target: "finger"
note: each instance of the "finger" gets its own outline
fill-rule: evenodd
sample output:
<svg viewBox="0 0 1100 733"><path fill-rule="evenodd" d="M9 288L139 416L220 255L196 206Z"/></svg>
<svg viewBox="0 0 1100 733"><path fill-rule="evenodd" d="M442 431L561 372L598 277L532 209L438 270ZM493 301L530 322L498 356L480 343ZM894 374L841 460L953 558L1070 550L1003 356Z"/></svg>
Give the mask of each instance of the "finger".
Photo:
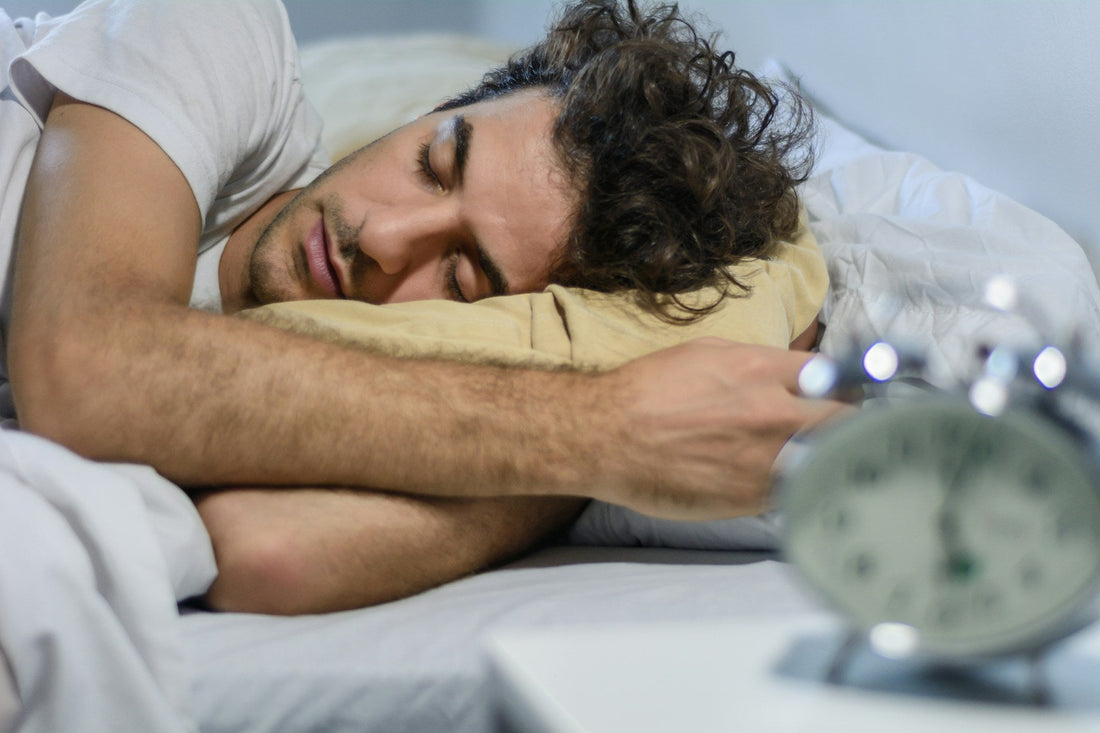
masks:
<svg viewBox="0 0 1100 733"><path fill-rule="evenodd" d="M803 398L802 402L805 420L803 429L818 427L824 423L851 415L858 411L857 407L845 402L815 398Z"/></svg>
<svg viewBox="0 0 1100 733"><path fill-rule="evenodd" d="M710 347L727 350L724 357L735 363L739 378L747 382L779 384L795 395L800 395L799 376L803 367L816 355L810 352L789 350L781 347L742 343L712 338L697 341Z"/></svg>
<svg viewBox="0 0 1100 733"><path fill-rule="evenodd" d="M821 398L830 395L837 385L839 377L839 368L835 361L823 354L814 354L805 361L799 371L796 380L797 394L810 398Z"/></svg>
<svg viewBox="0 0 1100 733"><path fill-rule="evenodd" d="M853 404L860 404L864 398L864 387L868 381L867 375L863 370L853 368L851 364L839 363L823 354L816 354L805 363L798 376L798 395L808 398L823 398Z"/></svg>
<svg viewBox="0 0 1100 733"><path fill-rule="evenodd" d="M808 365L821 355L800 351L784 351L777 359L773 377L778 378L779 382L792 394L798 396L807 396L801 385L803 372L807 369Z"/></svg>

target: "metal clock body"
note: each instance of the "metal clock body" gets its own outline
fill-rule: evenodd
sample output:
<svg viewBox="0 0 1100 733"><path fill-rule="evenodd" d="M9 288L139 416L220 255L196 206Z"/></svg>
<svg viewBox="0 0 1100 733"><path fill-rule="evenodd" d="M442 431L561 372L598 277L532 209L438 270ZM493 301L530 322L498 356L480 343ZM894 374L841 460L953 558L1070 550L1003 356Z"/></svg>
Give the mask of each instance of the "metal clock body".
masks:
<svg viewBox="0 0 1100 733"><path fill-rule="evenodd" d="M879 651L891 656L922 656L944 661L966 662L998 655L1035 652L1095 619L1100 581L1100 494L1092 461L1079 438L1035 409L1011 407L994 416L982 414L966 399L941 395L881 408L868 408L814 436L807 451L780 476L780 498L785 517L785 554L807 580Z"/></svg>

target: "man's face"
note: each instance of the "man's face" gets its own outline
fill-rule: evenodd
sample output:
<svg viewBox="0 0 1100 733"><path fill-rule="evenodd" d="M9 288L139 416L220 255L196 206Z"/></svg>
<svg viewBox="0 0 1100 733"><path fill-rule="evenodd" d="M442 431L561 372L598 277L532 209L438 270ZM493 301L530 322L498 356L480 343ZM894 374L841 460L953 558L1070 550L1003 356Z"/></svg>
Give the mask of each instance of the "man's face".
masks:
<svg viewBox="0 0 1100 733"><path fill-rule="evenodd" d="M534 91L525 91L420 118L337 163L292 199L260 234L232 239L222 259L221 280L226 312L258 303L316 298L347 298L379 303L445 298L468 302L494 295L536 291L547 285L548 271L568 232L575 198L559 167L551 141L551 127L557 110L553 101Z"/></svg>

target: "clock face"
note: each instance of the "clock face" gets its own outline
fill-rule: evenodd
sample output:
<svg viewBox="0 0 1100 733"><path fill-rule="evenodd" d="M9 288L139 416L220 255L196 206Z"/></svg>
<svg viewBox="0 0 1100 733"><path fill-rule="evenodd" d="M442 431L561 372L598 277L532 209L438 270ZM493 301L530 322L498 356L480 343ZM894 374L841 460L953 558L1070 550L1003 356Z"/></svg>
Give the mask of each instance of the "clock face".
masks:
<svg viewBox="0 0 1100 733"><path fill-rule="evenodd" d="M858 627L868 631L888 621L916 630L920 652L949 657L1027 651L1057 636L1095 598L1100 557L1100 500L1090 471L1074 441L1052 423L1029 412L1007 412L997 417L982 416L964 401L943 400L869 410L825 432L810 455L782 480L782 500L786 515L785 549L788 559Z"/></svg>

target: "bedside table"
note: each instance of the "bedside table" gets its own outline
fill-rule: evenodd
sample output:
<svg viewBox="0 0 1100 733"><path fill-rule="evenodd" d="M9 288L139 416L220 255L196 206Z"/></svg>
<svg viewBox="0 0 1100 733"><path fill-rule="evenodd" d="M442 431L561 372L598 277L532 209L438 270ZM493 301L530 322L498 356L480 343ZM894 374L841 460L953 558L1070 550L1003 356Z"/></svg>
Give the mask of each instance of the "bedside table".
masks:
<svg viewBox="0 0 1100 733"><path fill-rule="evenodd" d="M823 682L825 670L843 639L841 627L828 616L809 615L767 620L743 620L722 624L617 626L499 634L490 641L489 655L494 674L494 696L504 730L514 733L772 733L838 732L911 733L918 731L990 730L999 733L1053 733L1100 730L1100 626L1084 631L1047 656L1041 667L1051 693L1052 705L1040 708L1027 703L1029 668L1023 659L1010 659L975 670L934 673L910 663L880 659L865 651L856 654L846 671L844 685Z"/></svg>

